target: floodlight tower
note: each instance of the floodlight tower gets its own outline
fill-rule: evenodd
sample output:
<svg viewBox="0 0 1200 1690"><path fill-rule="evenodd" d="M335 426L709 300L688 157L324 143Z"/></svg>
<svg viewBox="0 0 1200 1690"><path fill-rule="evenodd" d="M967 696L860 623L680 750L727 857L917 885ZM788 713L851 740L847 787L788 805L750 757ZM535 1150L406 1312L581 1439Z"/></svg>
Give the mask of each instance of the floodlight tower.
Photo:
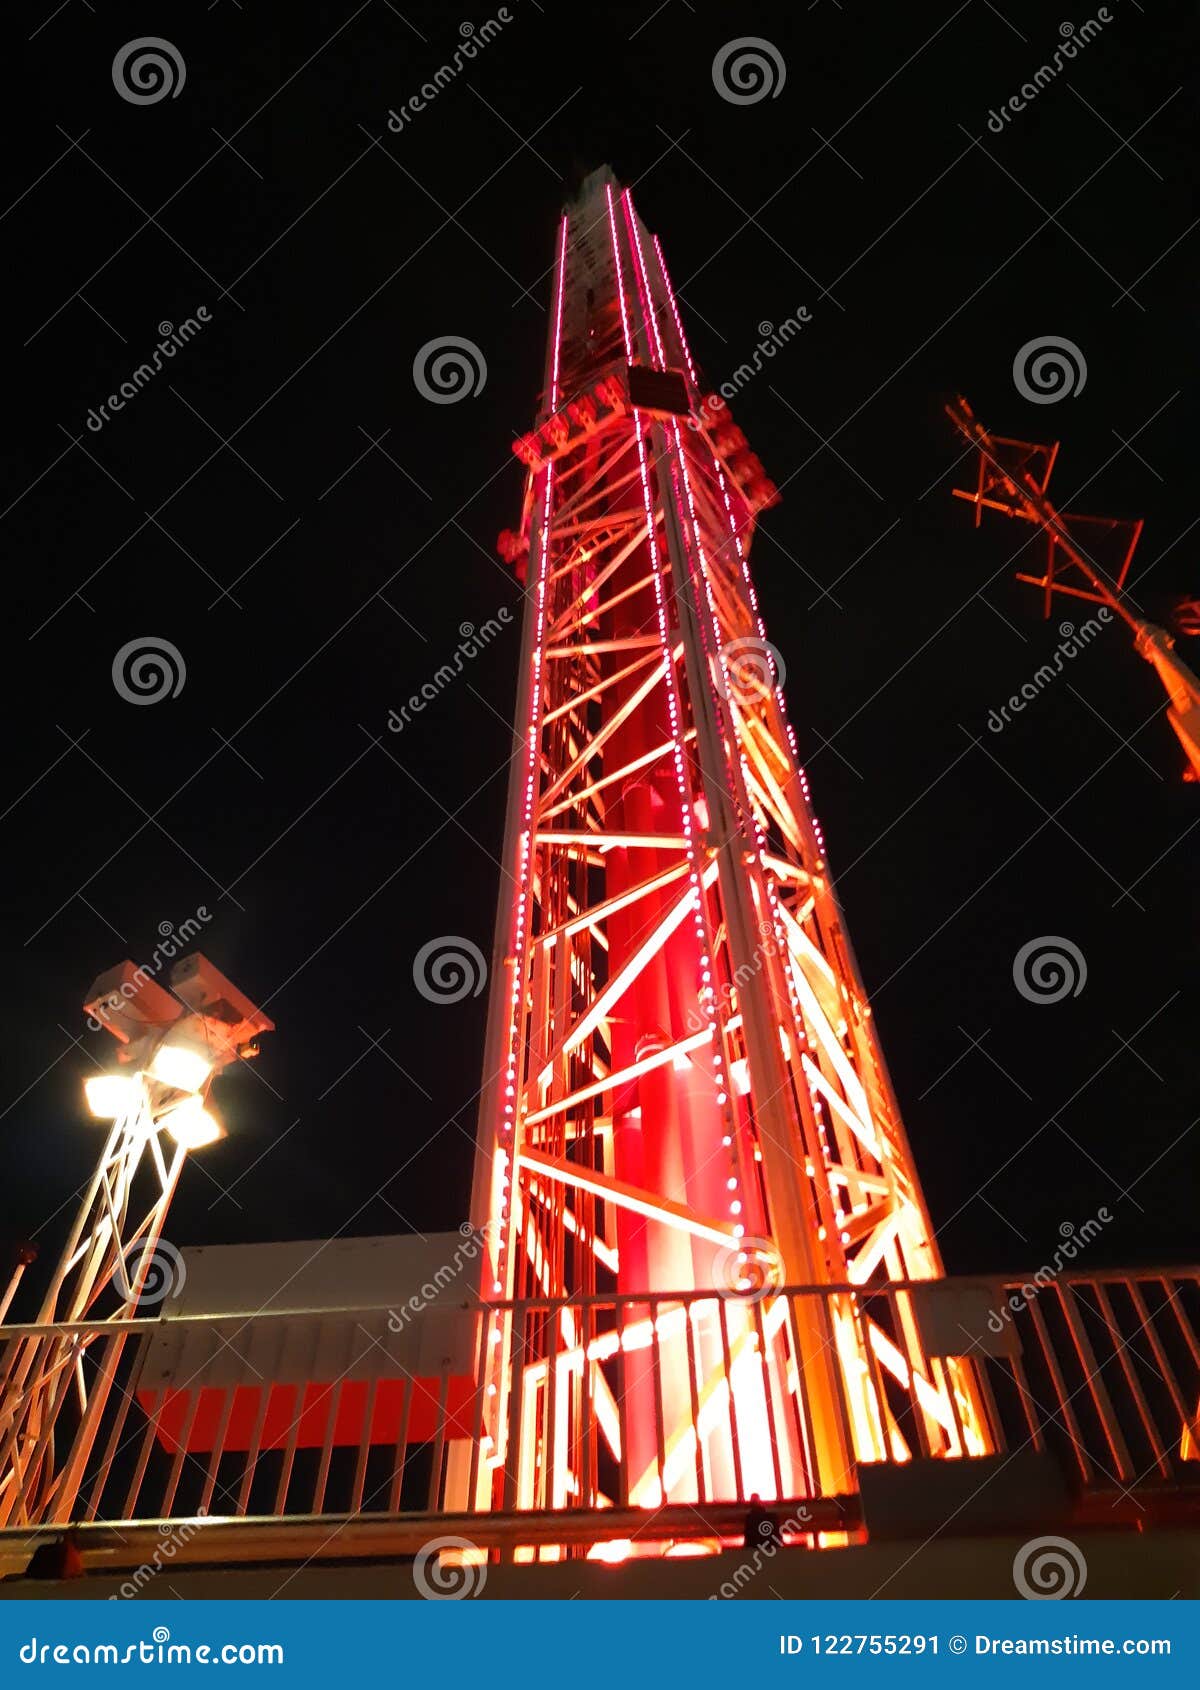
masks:
<svg viewBox="0 0 1200 1690"><path fill-rule="evenodd" d="M699 1500L843 1495L856 1489L858 1461L987 1452L991 1439L970 1365L954 1347L928 1354L907 1293L867 1303L868 1288L936 1278L942 1269L903 1126L833 886L747 564L756 519L779 497L722 401L702 390L660 248L607 168L590 176L560 224L538 426L513 444L527 471L521 528L500 538L527 589L504 865L480 1117L472 1218L487 1236L482 1422L468 1487L476 1506L607 1509ZM644 1298L676 1292L686 1301L656 1318ZM782 1285L816 1288L810 1297L776 1297Z"/></svg>
<svg viewBox="0 0 1200 1690"><path fill-rule="evenodd" d="M118 1040L117 1071L92 1075L84 1084L91 1115L112 1124L44 1297L35 1325L53 1331L13 1335L0 1360L0 1527L70 1521L126 1339L121 1326L137 1314L141 1301L159 1302L170 1291L178 1255L163 1239L163 1226L188 1154L224 1136L222 1126L206 1105L213 1078L233 1062L257 1055L257 1038L274 1025L199 952L178 959L170 973L172 992L165 991L146 970L126 961L97 978L84 1005L91 1028L105 1028ZM78 1405L66 1454L56 1454L55 1432L73 1397Z"/></svg>

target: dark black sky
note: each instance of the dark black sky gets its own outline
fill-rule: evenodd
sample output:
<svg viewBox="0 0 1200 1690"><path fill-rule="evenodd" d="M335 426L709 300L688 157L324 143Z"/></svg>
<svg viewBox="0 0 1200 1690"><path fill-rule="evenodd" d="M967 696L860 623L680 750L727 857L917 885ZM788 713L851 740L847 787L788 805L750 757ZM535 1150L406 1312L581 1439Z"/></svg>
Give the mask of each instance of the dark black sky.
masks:
<svg viewBox="0 0 1200 1690"><path fill-rule="evenodd" d="M521 477L508 441L530 423L540 379L554 222L574 168L610 161L663 241L699 358L717 383L802 304L813 320L733 407L785 498L757 534L753 566L845 906L950 1267L967 1271L1038 1263L1103 1204L1113 1216L1091 1259L1138 1262L1195 1258L1198 787L1185 785L1155 679L1119 630L1106 632L1001 736L986 719L1051 653L1060 635L1008 564L1025 533L999 520L979 534L949 491L958 448L939 406L960 388L997 432L1063 439L1052 490L1064 507L1147 518L1132 588L1143 613L1161 620L1195 580L1194 376L1191 7L1110 1L1111 22L1000 136L986 121L1054 52L1062 19L1043 4L695 8L510 4L512 22L399 136L385 122L453 52L464 17L441 6L63 5L46 0L22 10L9 72L6 515L9 734L1 840L6 855L2 1230L52 1243L97 1145L79 1091L104 1038L85 1034L79 1004L94 974L208 908L203 948L278 1021L258 1067L220 1082L228 1140L191 1164L168 1231L176 1244L448 1227L465 1214L486 999L434 1006L415 993L411 961L430 937L459 933L490 950L518 622L399 737L386 720L478 624L520 599L493 540L518 518ZM1013 953L1044 933L1068 937L1087 957L1087 987L1066 1003L1029 1004L1013 989ZM788 67L779 97L737 107L717 97L711 62L734 33L769 38ZM178 698L135 708L113 691L113 654L135 635L172 640L187 662ZM1087 358L1085 390L1050 407L1021 398L1011 376L1016 349L1045 334L1070 338ZM137 107L116 95L111 61L131 38L167 34L187 65L179 97ZM477 398L435 407L413 388L413 354L444 334L475 341L488 367ZM178 324L204 305L212 322L100 433L85 418L154 349L162 322Z"/></svg>

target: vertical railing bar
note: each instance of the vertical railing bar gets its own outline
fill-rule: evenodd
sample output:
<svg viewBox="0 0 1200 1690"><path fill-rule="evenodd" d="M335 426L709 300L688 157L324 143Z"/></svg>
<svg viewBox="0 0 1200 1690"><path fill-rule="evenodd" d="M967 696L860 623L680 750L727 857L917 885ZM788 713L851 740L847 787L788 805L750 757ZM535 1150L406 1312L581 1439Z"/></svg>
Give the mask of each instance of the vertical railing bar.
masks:
<svg viewBox="0 0 1200 1690"><path fill-rule="evenodd" d="M258 1388L258 1405L235 1506L235 1515L240 1517L245 1515L255 1472L261 1452L261 1444L273 1383L268 1380L262 1382Z"/></svg>
<svg viewBox="0 0 1200 1690"><path fill-rule="evenodd" d="M1173 1370L1160 1342L1153 1322L1142 1296L1135 1283L1131 1282L1129 1288L1131 1301L1149 1341L1163 1380L1171 1396L1173 1404L1181 1419L1181 1425L1186 1423L1191 1412L1178 1386Z"/></svg>
<svg viewBox="0 0 1200 1690"><path fill-rule="evenodd" d="M354 1472L349 1512L356 1516L361 1509L367 1462L370 1448L378 1381L377 1376L373 1374L369 1381L364 1410L364 1418Z"/></svg>
<svg viewBox="0 0 1200 1690"><path fill-rule="evenodd" d="M1056 1283L1052 1288L1059 1301L1067 1327L1084 1369L1086 1387L1095 1408L1105 1440L1117 1469L1117 1477L1131 1481L1137 1475L1127 1447L1116 1410L1110 1396L1084 1323L1075 1302L1076 1288L1074 1283L1066 1286Z"/></svg>
<svg viewBox="0 0 1200 1690"><path fill-rule="evenodd" d="M485 1381L489 1363L491 1333L500 1331L497 1317L485 1314L478 1322L479 1337L475 1373L476 1389L472 1417L472 1433L467 1492L467 1508L473 1513L476 1509L482 1447L484 1412L486 1398ZM493 1328L493 1320L497 1320L497 1325Z"/></svg>
<svg viewBox="0 0 1200 1690"><path fill-rule="evenodd" d="M747 1501L741 1459L740 1442L733 1386L731 1356L728 1327L728 1318L729 1297L720 1295L717 1300L724 1372L726 1385L728 1419L737 1496L738 1501Z"/></svg>
<svg viewBox="0 0 1200 1690"><path fill-rule="evenodd" d="M694 1443L694 1455L697 1489L697 1500L702 1503L707 1500L702 1441L701 1437L697 1372L698 1364L694 1315L697 1304L693 1298L685 1308L685 1341L690 1404Z"/></svg>
<svg viewBox="0 0 1200 1690"><path fill-rule="evenodd" d="M621 1451L618 1467L618 1504L623 1507L629 1507L630 1485L630 1445L626 1406L629 1367L627 1353L623 1347L624 1328L619 1304L614 1300L611 1307L618 1344L615 1354L617 1389L614 1394L616 1399Z"/></svg>
<svg viewBox="0 0 1200 1690"><path fill-rule="evenodd" d="M302 1420L308 1408L307 1391L309 1383L316 1382L311 1378L297 1380L294 1401L296 1408L289 1430L282 1462L274 1512L275 1516L282 1516L285 1511L286 1500L292 1476ZM323 1323L319 1319L313 1323L313 1337L309 1373L314 1376L318 1369Z"/></svg>
<svg viewBox="0 0 1200 1690"><path fill-rule="evenodd" d="M993 1389L987 1365L990 1358L985 1354L978 1359L964 1357L959 1359L966 1368L970 1370L978 1385L983 1398L988 1422L987 1431L997 1453L1002 1453L1007 1447L998 1405Z"/></svg>
<svg viewBox="0 0 1200 1690"><path fill-rule="evenodd" d="M839 1364L833 1369L835 1380L840 1387L836 1391L840 1407L840 1416L845 1446L851 1464L842 1477L843 1482L848 1480L852 1491L858 1491L857 1465L860 1458L858 1449L859 1439L855 1426L849 1383L841 1364L841 1353L838 1345L836 1312L839 1305L845 1305L846 1292L823 1295L829 1329L832 1335L833 1353ZM820 1494L820 1470L814 1449L814 1469Z"/></svg>
<svg viewBox="0 0 1200 1690"><path fill-rule="evenodd" d="M928 1386L939 1396L951 1396L944 1370L940 1365L940 1357L925 1354L913 1305L904 1291L887 1291L887 1305L891 1311L892 1327L901 1334L901 1342L895 1345L908 1365L911 1386L909 1390L921 1453L937 1461L941 1456L941 1450L935 1450L935 1438L950 1443L950 1435L937 1416L927 1410L916 1394L916 1376L926 1377L925 1365L928 1361ZM950 1411L950 1423L956 1436L962 1440L962 1426L958 1425L958 1417L953 1407ZM885 1461L889 1452L884 1431Z"/></svg>
<svg viewBox="0 0 1200 1690"><path fill-rule="evenodd" d="M761 1300L756 1298L752 1306L752 1316L758 1345L762 1385L766 1409L768 1433L772 1458L776 1500L783 1501L784 1490L779 1450L767 1345Z"/></svg>
<svg viewBox="0 0 1200 1690"><path fill-rule="evenodd" d="M177 1450L173 1460L163 1501L160 1518L169 1519L184 1460L188 1452L187 1444L193 1429L200 1402L202 1387L198 1387L190 1392L190 1404L180 1436Z"/></svg>
<svg viewBox="0 0 1200 1690"><path fill-rule="evenodd" d="M511 1343L509 1362L510 1376L508 1388L508 1425L505 1443L503 1474L503 1506L506 1511L513 1511L517 1503L527 1363L516 1360L517 1346ZM535 1317L527 1308L523 1313L521 1355L525 1353L529 1322ZM514 1332L517 1318L514 1312Z"/></svg>
<svg viewBox="0 0 1200 1690"><path fill-rule="evenodd" d="M796 1380L795 1394L799 1421L799 1438L807 1493L810 1497L820 1490L820 1486L812 1439L813 1419L800 1339L803 1320L796 1306L797 1300L804 1293L791 1293L788 1298L789 1308L789 1341ZM838 1412L841 1423L840 1429L847 1451L853 1451L854 1444L846 1408L844 1390L837 1393ZM832 1326L831 1310L826 1310Z"/></svg>
<svg viewBox="0 0 1200 1690"><path fill-rule="evenodd" d="M553 1509L556 1505L556 1490L558 1475L558 1458L557 1443L559 1434L557 1408L558 1390L558 1361L560 1333L558 1310L553 1303L547 1306L545 1337L546 1363L546 1392L542 1455L543 1507Z"/></svg>
<svg viewBox="0 0 1200 1690"><path fill-rule="evenodd" d="M283 1516L286 1511L286 1500L292 1476L302 1420L308 1411L307 1388L309 1381L301 1380L296 1383L293 1405L295 1409L284 1449L274 1511L275 1516Z"/></svg>
<svg viewBox="0 0 1200 1690"><path fill-rule="evenodd" d="M940 1394L951 1395L944 1369L933 1365L940 1358L928 1357L924 1350L918 1323L908 1294L888 1289L886 1295L894 1331L900 1335L902 1341L893 1340L909 1368L911 1384L909 1390L912 1413L918 1428L918 1443L922 1454L934 1457L933 1438L946 1436L946 1430L932 1413L928 1412L919 1401L915 1384L915 1374L925 1377L924 1364L929 1363L929 1386ZM951 1419L961 1443L961 1429L956 1412L951 1408ZM885 1431L885 1459L890 1455Z"/></svg>
<svg viewBox="0 0 1200 1690"><path fill-rule="evenodd" d="M891 1455L889 1428L890 1408L883 1380L880 1363L870 1338L871 1319L867 1306L866 1292L854 1300L854 1318L866 1362L867 1372L876 1400L878 1441L881 1461L887 1461ZM931 1458L932 1452L922 1406L918 1402L915 1384L913 1380L915 1370L909 1361L909 1397L913 1423L917 1434L918 1455ZM887 1299L894 1321L898 1322L890 1291Z"/></svg>
<svg viewBox="0 0 1200 1690"><path fill-rule="evenodd" d="M663 1384L660 1335L658 1330L662 1306L661 1300L656 1299L651 1303L650 1323L652 1376L655 1416L655 1443L660 1505L667 1503L667 1492L665 1482L666 1441L664 1408L662 1397Z"/></svg>
<svg viewBox="0 0 1200 1690"><path fill-rule="evenodd" d="M1163 1477L1171 1477L1171 1468L1161 1448L1161 1438L1138 1379L1129 1361L1128 1346L1122 1341L1120 1328L1105 1285L1097 1280L1095 1288L1101 1314L1108 1328L1116 1357L1137 1410L1156 1464Z"/></svg>
<svg viewBox="0 0 1200 1690"><path fill-rule="evenodd" d="M789 1496L808 1496L808 1451L805 1446L805 1426L799 1412L799 1397L789 1383L789 1372L793 1372L793 1334L791 1330L791 1297L776 1293L776 1307L783 1303L784 1318L776 1333L776 1354L780 1356L778 1386L784 1430L788 1444L788 1461L791 1468L791 1490Z"/></svg>
<svg viewBox="0 0 1200 1690"><path fill-rule="evenodd" d="M130 1407L136 1396L131 1385L119 1390L121 1399L91 1491L87 1506L82 1516L84 1521L91 1521L95 1519L101 1498L111 1473L111 1466Z"/></svg>
<svg viewBox="0 0 1200 1690"><path fill-rule="evenodd" d="M1084 1483L1092 1482L1094 1469L1082 1437L1082 1430L1071 1406L1071 1397L1067 1390L1057 1357L1054 1352L1040 1307L1035 1300L1027 1306L1058 1401L1058 1407Z"/></svg>
<svg viewBox="0 0 1200 1690"><path fill-rule="evenodd" d="M1182 1304L1182 1290L1172 1293L1167 1277L1157 1276L1166 1296L1165 1306L1169 1306L1178 1321L1183 1336L1194 1364L1200 1370L1200 1345L1189 1321L1185 1319ZM1129 1287L1132 1293L1134 1283L1131 1279Z"/></svg>
<svg viewBox="0 0 1200 1690"><path fill-rule="evenodd" d="M570 1351L579 1355L579 1365L564 1366L564 1382L563 1393L567 1424L568 1476L574 1486L574 1493L568 1485L563 1506L586 1507L589 1464L589 1430L591 1410L588 1376L583 1347L583 1325L584 1309L572 1310L569 1328L571 1338Z"/></svg>
<svg viewBox="0 0 1200 1690"><path fill-rule="evenodd" d="M216 1483L216 1477L223 1454L234 1403L235 1385L231 1383L225 1387L225 1398L209 1462L198 1510L200 1514L208 1514Z"/></svg>
<svg viewBox="0 0 1200 1690"><path fill-rule="evenodd" d="M254 1476L261 1453L261 1446L270 1399L274 1389L274 1379L260 1382L259 1401L250 1443L247 1450L246 1460L234 1512L240 1517L246 1513ZM282 1321L278 1323L279 1340L276 1350L274 1373L282 1375L288 1325Z"/></svg>
<svg viewBox="0 0 1200 1690"><path fill-rule="evenodd" d="M966 1458L969 1453L955 1386L955 1375L951 1357L930 1357L930 1362L937 1372L939 1394L943 1394L948 1404L960 1458Z"/></svg>
<svg viewBox="0 0 1200 1690"><path fill-rule="evenodd" d="M322 1513L336 1427L337 1416L339 1409L345 1377L344 1374L333 1381L327 1393L327 1405L322 1443L321 1453L310 1512L316 1516Z"/></svg>
<svg viewBox="0 0 1200 1690"><path fill-rule="evenodd" d="M443 1461L446 1436L446 1426L449 1380L449 1361L443 1361L440 1375L435 1438L432 1454L427 1506L429 1512L435 1512L439 1509Z"/></svg>
<svg viewBox="0 0 1200 1690"><path fill-rule="evenodd" d="M402 1388L401 1417L397 1435L395 1464L389 1490L388 1513L395 1514L401 1511L402 1490L407 1454L407 1446L416 1381L411 1374L406 1373Z"/></svg>
<svg viewBox="0 0 1200 1690"><path fill-rule="evenodd" d="M133 1507L143 1481L156 1434L158 1421L165 1403L167 1393L164 1389L152 1392L153 1401L151 1410L148 1414L146 1428L138 1458L124 1502L121 1518L126 1520L134 1518Z"/></svg>
<svg viewBox="0 0 1200 1690"><path fill-rule="evenodd" d="M595 1510L599 1480L599 1420L596 1411L593 1365L588 1359L595 1333L595 1309L589 1301L581 1310L580 1333L584 1411L586 1419L585 1442L586 1479L581 1482L581 1494L586 1508ZM596 1224L594 1204L591 1211L591 1226Z"/></svg>

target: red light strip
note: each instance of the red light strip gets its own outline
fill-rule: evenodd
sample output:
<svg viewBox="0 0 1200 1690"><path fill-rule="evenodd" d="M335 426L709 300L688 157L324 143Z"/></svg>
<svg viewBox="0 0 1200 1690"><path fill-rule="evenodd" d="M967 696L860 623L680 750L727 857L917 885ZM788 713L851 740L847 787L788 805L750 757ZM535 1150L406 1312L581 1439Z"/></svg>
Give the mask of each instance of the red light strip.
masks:
<svg viewBox="0 0 1200 1690"><path fill-rule="evenodd" d="M652 238L661 276L674 321L679 342L694 386L698 392L699 382L682 322L675 295L668 274L660 242L656 234Z"/></svg>
<svg viewBox="0 0 1200 1690"><path fill-rule="evenodd" d="M635 259L635 268L644 320L648 326L657 350L657 363L659 368L667 368L662 339L659 333L641 247L636 218L630 190L625 189L623 199L626 222Z"/></svg>
<svg viewBox="0 0 1200 1690"><path fill-rule="evenodd" d="M558 263L558 279L555 330L555 341L552 368L552 380L550 400L550 411L556 410L559 393L562 317L563 306L568 219L564 213L560 227L560 237Z"/></svg>
<svg viewBox="0 0 1200 1690"><path fill-rule="evenodd" d="M527 767L516 879L519 890L514 906L511 952L513 958L508 1046L506 1057L503 1110L496 1153L507 1170L501 1184L493 1293L502 1293L505 1288L509 1214L508 1197L512 1189L513 1163L513 1138L518 1080L519 1019L529 938L533 808L536 791L542 693L541 675L545 629L546 598L553 489L553 463L546 465L542 501L542 517L538 571L535 586L535 635L533 644L530 710L526 739ZM557 402L560 371L562 318L565 279L568 220L564 215L560 227L554 342L550 399L551 411Z"/></svg>

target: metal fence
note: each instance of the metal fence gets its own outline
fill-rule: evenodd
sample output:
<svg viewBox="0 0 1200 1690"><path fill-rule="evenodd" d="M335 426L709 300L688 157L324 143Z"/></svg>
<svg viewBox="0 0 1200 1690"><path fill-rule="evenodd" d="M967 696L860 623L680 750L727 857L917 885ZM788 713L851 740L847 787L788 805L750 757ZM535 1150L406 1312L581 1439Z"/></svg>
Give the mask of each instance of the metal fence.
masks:
<svg viewBox="0 0 1200 1690"><path fill-rule="evenodd" d="M1055 1461L1073 1497L1137 1507L1200 1496L1200 1272L1170 1270L1062 1275L1051 1282L959 1280L885 1287L787 1288L753 1297L696 1292L670 1296L438 1306L401 1319L389 1308L305 1310L34 1328L0 1327L0 1449L19 1403L22 1362L32 1344L60 1346L62 1381L52 1423L36 1428L40 1454L10 1446L0 1474L0 1497L9 1529L92 1522L344 1520L448 1514L595 1516L687 1503L811 1502L814 1520L854 1522L858 1469L863 1463L969 1459L1033 1448ZM839 1485L816 1460L806 1364L814 1341L836 1346L846 1383L835 1409L849 1460ZM480 1353L495 1342L506 1346L500 1447L487 1439Z"/></svg>

